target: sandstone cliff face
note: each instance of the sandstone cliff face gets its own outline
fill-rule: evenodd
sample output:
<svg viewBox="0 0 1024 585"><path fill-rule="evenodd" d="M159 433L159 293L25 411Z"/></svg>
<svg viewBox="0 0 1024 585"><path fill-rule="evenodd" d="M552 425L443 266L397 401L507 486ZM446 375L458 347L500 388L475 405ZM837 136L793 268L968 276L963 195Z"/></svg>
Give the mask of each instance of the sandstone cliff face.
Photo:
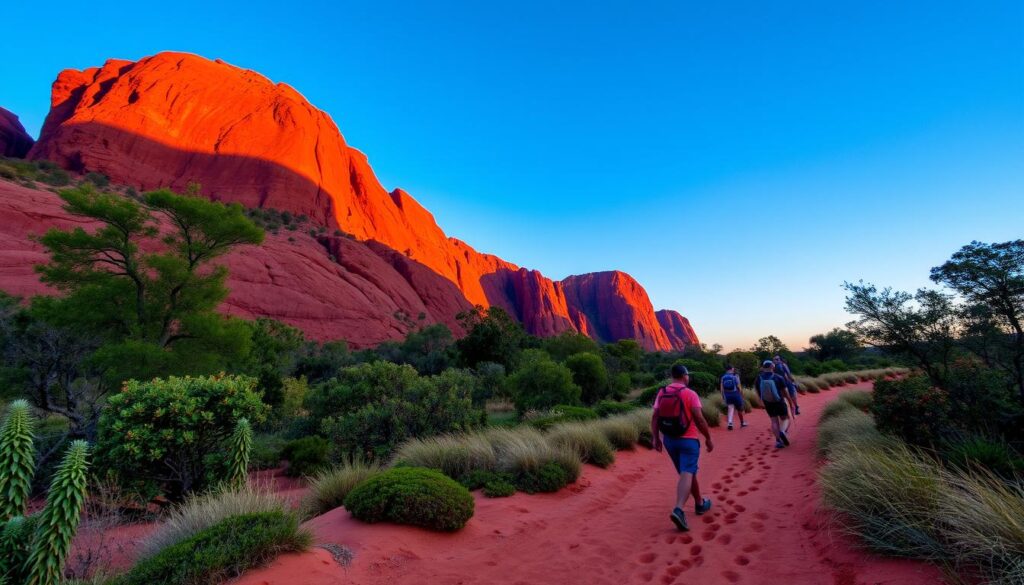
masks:
<svg viewBox="0 0 1024 585"><path fill-rule="evenodd" d="M33 140L27 133L16 115L5 109L0 106L0 155L8 157L22 158L28 153L34 142Z"/></svg>
<svg viewBox="0 0 1024 585"><path fill-rule="evenodd" d="M676 347L684 347L690 345L699 345L700 341L696 333L693 329L688 319L676 311L672 310L660 310L655 313L658 321L666 332L670 342Z"/></svg>
<svg viewBox="0 0 1024 585"><path fill-rule="evenodd" d="M372 250L387 249L388 253L375 255L408 282L430 282L429 291L417 290L420 300L431 299L436 319L452 319L440 315L467 304L502 307L521 320L529 332L544 336L575 329L606 341L632 336L648 349L678 349L659 323L643 288L623 272L612 278L582 276L559 282L477 250L443 232L429 212L401 188L388 192L378 181L363 154L348 146L333 121L287 85L273 82L252 71L183 53L163 53L134 62L112 60L98 68L63 71L53 85L51 111L29 158L52 160L73 171L96 171L108 175L112 181L145 189L167 186L181 191L193 182L201 184L203 194L211 198L305 214L318 223L350 233ZM457 293L452 299L428 274L412 267L424 268L450 282ZM325 242L325 246L345 248L355 244L341 240Z"/></svg>
<svg viewBox="0 0 1024 585"><path fill-rule="evenodd" d="M287 241L288 236L267 234L264 244L235 251L221 260L230 270L227 285L231 293L224 305L225 312L248 318L269 316L300 328L311 338L321 340L344 339L359 348L402 337L409 331L408 323L395 315L399 312L415 320L422 313L425 317L423 324L442 323L459 332L454 315L471 307L453 284L431 270L377 243L366 244L345 238L314 238L300 232L288 232L296 241ZM0 179L0 290L22 297L51 292L39 280L32 266L49 260L42 247L29 239L51 227L82 227L88 230L97 227L66 213L58 196L50 191L30 189Z"/></svg>

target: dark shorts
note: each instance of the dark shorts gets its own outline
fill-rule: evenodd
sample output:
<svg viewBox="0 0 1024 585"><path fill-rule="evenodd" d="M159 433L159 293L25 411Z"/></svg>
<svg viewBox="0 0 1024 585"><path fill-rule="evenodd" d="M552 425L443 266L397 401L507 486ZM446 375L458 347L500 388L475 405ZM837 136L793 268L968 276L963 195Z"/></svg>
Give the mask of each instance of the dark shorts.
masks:
<svg viewBox="0 0 1024 585"><path fill-rule="evenodd" d="M778 402L765 402L765 409L770 417L788 418L788 409L785 401L780 401Z"/></svg>
<svg viewBox="0 0 1024 585"><path fill-rule="evenodd" d="M739 409L744 409L743 394L739 392L724 392L724 401L726 405L732 405Z"/></svg>
<svg viewBox="0 0 1024 585"><path fill-rule="evenodd" d="M663 436L663 442L665 449L672 461L678 473L697 473L700 448L700 444L699 440L691 438L676 438Z"/></svg>

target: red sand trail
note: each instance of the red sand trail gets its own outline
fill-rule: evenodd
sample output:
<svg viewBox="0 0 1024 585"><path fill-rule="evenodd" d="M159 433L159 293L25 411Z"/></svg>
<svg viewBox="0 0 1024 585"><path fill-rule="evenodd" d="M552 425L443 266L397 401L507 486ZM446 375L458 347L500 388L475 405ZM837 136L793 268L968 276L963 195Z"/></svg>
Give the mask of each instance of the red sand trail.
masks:
<svg viewBox="0 0 1024 585"><path fill-rule="evenodd" d="M829 529L815 480L818 463L815 452L816 423L822 407L843 391L801 396L802 413L791 433L793 447L775 451L764 411L756 410L749 417L751 427L739 430L712 429L716 451L702 454L699 477L706 494L714 499L712 511L698 518L688 503L689 533L678 533L668 519L676 477L665 454L646 450L618 453L616 463L605 471L588 465L577 484L555 494L489 499L478 496L476 515L458 534L441 534L395 525L366 525L354 520L341 508L308 522L319 542L345 545L355 556L344 568L324 549L283 556L267 567L246 574L235 582L246 585L411 584L622 584L718 583L818 585L931 584L943 582L941 571L920 562L880 558L857 551L850 540Z"/></svg>

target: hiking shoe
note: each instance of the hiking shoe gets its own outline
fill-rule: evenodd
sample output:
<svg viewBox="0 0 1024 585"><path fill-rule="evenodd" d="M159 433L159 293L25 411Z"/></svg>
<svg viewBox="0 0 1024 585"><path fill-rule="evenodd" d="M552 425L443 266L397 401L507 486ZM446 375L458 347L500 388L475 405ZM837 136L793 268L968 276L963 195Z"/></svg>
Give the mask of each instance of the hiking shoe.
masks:
<svg viewBox="0 0 1024 585"><path fill-rule="evenodd" d="M689 529L685 517L684 513L681 508L674 508L670 516L671 521L675 524L678 530L682 532L686 532L690 530Z"/></svg>
<svg viewBox="0 0 1024 585"><path fill-rule="evenodd" d="M795 415L800 415L800 410L799 406L795 406L797 407L794 407L794 411Z"/></svg>
<svg viewBox="0 0 1024 585"><path fill-rule="evenodd" d="M728 423L727 428L729 431L733 430L733 425L732 423Z"/></svg>
<svg viewBox="0 0 1024 585"><path fill-rule="evenodd" d="M741 428L745 428L748 427L748 423L744 422L743 421L740 425Z"/></svg>
<svg viewBox="0 0 1024 585"><path fill-rule="evenodd" d="M779 440L777 440L775 446L778 449L780 449L784 447L785 445Z"/></svg>
<svg viewBox="0 0 1024 585"><path fill-rule="evenodd" d="M703 514L710 510L712 503L710 498L703 498L701 503L695 505L695 512L698 516Z"/></svg>
<svg viewBox="0 0 1024 585"><path fill-rule="evenodd" d="M785 432L784 431L780 431L779 433L781 442L786 446L790 446L790 442Z"/></svg>

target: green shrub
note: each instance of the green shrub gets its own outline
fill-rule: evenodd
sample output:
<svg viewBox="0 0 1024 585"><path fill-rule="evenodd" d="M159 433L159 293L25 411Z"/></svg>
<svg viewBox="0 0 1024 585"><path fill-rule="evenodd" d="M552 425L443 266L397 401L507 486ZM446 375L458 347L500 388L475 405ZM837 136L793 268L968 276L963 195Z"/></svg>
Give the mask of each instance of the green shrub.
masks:
<svg viewBox="0 0 1024 585"><path fill-rule="evenodd" d="M72 442L51 482L45 507L39 514L39 518L32 541L31 551L26 563L27 585L49 585L59 583L63 578L63 567L71 546L72 539L79 523L86 496L89 444L81 440Z"/></svg>
<svg viewBox="0 0 1024 585"><path fill-rule="evenodd" d="M719 390L719 378L712 374L705 372L697 371L690 373L689 380L689 387L702 396L708 396Z"/></svg>
<svg viewBox="0 0 1024 585"><path fill-rule="evenodd" d="M254 469L269 469L278 467L283 459L282 452L287 440L278 434L261 434L254 437L250 466Z"/></svg>
<svg viewBox="0 0 1024 585"><path fill-rule="evenodd" d="M520 490L530 494L555 492L574 481L564 467L553 461L549 461L536 469L525 469L516 475L515 486Z"/></svg>
<svg viewBox="0 0 1024 585"><path fill-rule="evenodd" d="M547 359L534 359L526 362L508 379L514 393L514 400L517 409L521 414L531 410L545 410L561 404L577 404L580 400L581 388L573 382L572 373L567 367Z"/></svg>
<svg viewBox="0 0 1024 585"><path fill-rule="evenodd" d="M252 429L247 419L241 418L236 424L236 428L230 440L230 454L228 484L236 487L244 485L248 479L248 470L253 441Z"/></svg>
<svg viewBox="0 0 1024 585"><path fill-rule="evenodd" d="M983 437L969 437L955 442L945 450L945 455L950 465L967 471L977 467L983 468L1006 479L1012 478L1019 473L1024 473L1024 460L1010 447L1005 442L987 439Z"/></svg>
<svg viewBox="0 0 1024 585"><path fill-rule="evenodd" d="M228 518L253 513L265 513L278 512L285 509L285 501L275 494L248 485L235 489L227 489L199 495L191 495L182 503L174 507L166 519L161 522L158 528L142 541L139 551L139 558L150 558L163 550L193 537Z"/></svg>
<svg viewBox="0 0 1024 585"><path fill-rule="evenodd" d="M637 396L632 400L635 405L649 408L653 406L653 403L659 391L666 386L670 382L667 380L661 383L651 386L645 388L637 394Z"/></svg>
<svg viewBox="0 0 1024 585"><path fill-rule="evenodd" d="M459 370L447 370L436 376L419 376L411 366L378 361L343 369L336 378L316 387L307 401L314 424L332 443L340 454L368 459L387 459L406 439L473 430L482 426L486 419L483 411L473 407L472 398L477 383L470 372Z"/></svg>
<svg viewBox="0 0 1024 585"><path fill-rule="evenodd" d="M227 450L227 443L238 419L244 417L252 421L262 421L267 409L255 388L256 380L248 377L219 375L207 377L173 377L143 382L128 380L121 391L110 398L100 417L98 430L100 467L117 472L122 480L141 491L148 491L156 487L166 487L173 500L189 492L201 488L210 475L211 455L223 455Z"/></svg>
<svg viewBox="0 0 1024 585"><path fill-rule="evenodd" d="M31 549L34 534L37 528L40 514L27 517L17 516L10 519L5 523L0 523L0 576L6 575L11 585L25 583L27 579L26 566Z"/></svg>
<svg viewBox="0 0 1024 585"><path fill-rule="evenodd" d="M844 381L848 384L856 384L861 381L859 377L856 373L851 373L844 376Z"/></svg>
<svg viewBox="0 0 1024 585"><path fill-rule="evenodd" d="M308 491L304 498L301 506L303 517L310 518L330 511L343 505L346 497L357 485L381 472L382 468L378 463L353 460L331 469L322 471L312 478Z"/></svg>
<svg viewBox="0 0 1024 585"><path fill-rule="evenodd" d="M322 470L329 465L331 446L328 441L318 436L311 436L289 441L282 450L282 458L289 462L285 472L289 477L299 477L312 475Z"/></svg>
<svg viewBox="0 0 1024 585"><path fill-rule="evenodd" d="M482 491L485 496L491 498L508 497L513 495L516 491L515 485L507 481L497 480L485 484Z"/></svg>
<svg viewBox="0 0 1024 585"><path fill-rule="evenodd" d="M311 533L299 527L298 516L279 510L231 516L137 563L128 573L114 580L114 585L200 585L223 582L271 560L282 553L306 550L312 541Z"/></svg>
<svg viewBox="0 0 1024 585"><path fill-rule="evenodd" d="M912 377L896 380L881 380L875 384L871 410L879 430L896 436L911 444L922 445L936 445L949 428L950 404L947 392L933 387L925 377Z"/></svg>
<svg viewBox="0 0 1024 585"><path fill-rule="evenodd" d="M109 184L109 178L105 175L101 173L93 172L88 172L83 178L84 181L89 182L99 188L106 188Z"/></svg>
<svg viewBox="0 0 1024 585"><path fill-rule="evenodd" d="M557 446L571 449L578 453L583 461L602 467L607 467L613 463L615 458L613 446L601 431L593 425L574 423L568 423L553 427L548 434L548 440Z"/></svg>
<svg viewBox="0 0 1024 585"><path fill-rule="evenodd" d="M592 352L582 352L569 356L564 363L571 372L573 382L581 388L581 400L587 404L592 404L606 397L609 393L607 368L600 356Z"/></svg>
<svg viewBox="0 0 1024 585"><path fill-rule="evenodd" d="M34 426L28 402L24 400L15 400L9 405L7 415L0 429L0 522L16 516L21 516L25 513L35 468L35 453L33 443L33 432Z"/></svg>
<svg viewBox="0 0 1024 585"><path fill-rule="evenodd" d="M473 490L480 489L491 483L501 482L510 483L514 482L514 478L510 473L496 472L483 469L479 469L468 472L457 480L468 489Z"/></svg>
<svg viewBox="0 0 1024 585"><path fill-rule="evenodd" d="M345 507L355 518L370 523L388 521L442 531L455 531L463 527L474 513L474 500L466 488L442 473L429 469L409 467L396 467L373 476L355 487L345 499Z"/></svg>
<svg viewBox="0 0 1024 585"><path fill-rule="evenodd" d="M634 404L618 402L610 400L603 400L596 403L593 407L594 412L596 412L599 417L608 417L614 415L624 414L632 411L637 408Z"/></svg>
<svg viewBox="0 0 1024 585"><path fill-rule="evenodd" d="M454 479L460 478L471 472L479 470L489 471L497 468L497 455L493 447L482 433L470 433L461 435L445 435L423 439L412 439L401 446L395 456L396 465L434 469L443 473Z"/></svg>

